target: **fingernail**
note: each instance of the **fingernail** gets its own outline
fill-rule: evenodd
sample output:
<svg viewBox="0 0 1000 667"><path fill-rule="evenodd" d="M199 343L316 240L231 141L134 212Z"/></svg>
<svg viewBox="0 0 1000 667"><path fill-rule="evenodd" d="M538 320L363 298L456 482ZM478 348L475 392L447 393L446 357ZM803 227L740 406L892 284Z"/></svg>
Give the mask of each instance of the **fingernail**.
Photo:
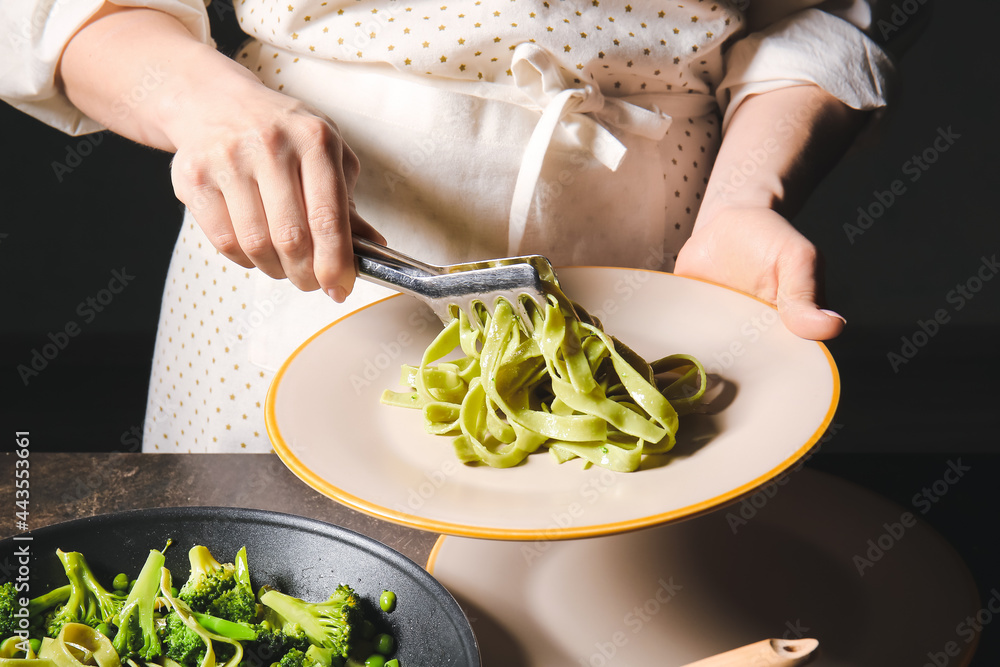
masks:
<svg viewBox="0 0 1000 667"><path fill-rule="evenodd" d="M825 309L820 309L820 312L822 312L829 316L836 318L842 321L846 326L847 320L843 316L836 312L831 310Z"/></svg>
<svg viewBox="0 0 1000 667"><path fill-rule="evenodd" d="M338 303L342 303L345 301L347 294L344 288L340 286L336 286L325 291L334 301Z"/></svg>

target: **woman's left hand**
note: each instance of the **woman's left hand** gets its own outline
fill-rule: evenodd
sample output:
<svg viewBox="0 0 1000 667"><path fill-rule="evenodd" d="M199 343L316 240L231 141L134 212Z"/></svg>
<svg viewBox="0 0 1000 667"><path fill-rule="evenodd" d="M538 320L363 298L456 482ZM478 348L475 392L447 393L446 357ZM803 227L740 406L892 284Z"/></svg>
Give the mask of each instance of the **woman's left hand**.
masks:
<svg viewBox="0 0 1000 667"><path fill-rule="evenodd" d="M700 221L694 232L679 253L675 266L676 273L723 284L741 290L777 306L782 321L791 332L803 338L815 340L828 340L840 334L847 322L839 314L819 307L820 297L817 279L819 260L816 248L781 215L766 207L728 207L716 210L709 221Z"/></svg>

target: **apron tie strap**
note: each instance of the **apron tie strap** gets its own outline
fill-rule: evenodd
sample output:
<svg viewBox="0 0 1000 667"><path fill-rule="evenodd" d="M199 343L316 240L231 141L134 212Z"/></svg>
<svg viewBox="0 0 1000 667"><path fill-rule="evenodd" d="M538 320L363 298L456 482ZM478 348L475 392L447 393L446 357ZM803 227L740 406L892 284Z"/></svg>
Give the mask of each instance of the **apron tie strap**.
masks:
<svg viewBox="0 0 1000 667"><path fill-rule="evenodd" d="M527 42L516 46L513 57L512 70L515 86L528 95L541 111L541 117L533 131L523 155L513 194L508 227L508 251L510 255L517 255L526 229L527 219L547 151L557 128L561 126L581 146L612 171L616 171L625 156L626 148L609 130L609 126L653 140L663 139L673 119L654 106L650 109L615 98L606 98L596 85L588 83L578 87L569 87L558 63L548 51L533 43Z"/></svg>

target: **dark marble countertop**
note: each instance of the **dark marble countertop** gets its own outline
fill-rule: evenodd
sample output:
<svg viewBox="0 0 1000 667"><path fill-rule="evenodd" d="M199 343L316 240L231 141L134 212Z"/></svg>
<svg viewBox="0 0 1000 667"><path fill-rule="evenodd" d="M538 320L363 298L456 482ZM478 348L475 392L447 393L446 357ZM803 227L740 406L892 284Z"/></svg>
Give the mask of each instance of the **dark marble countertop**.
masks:
<svg viewBox="0 0 1000 667"><path fill-rule="evenodd" d="M367 535L398 551L421 565L426 563L438 535L387 522L353 510L329 499L298 480L275 454L198 454L82 453L32 453L29 457L31 475L28 529L34 529L67 520L130 509L190 506L242 507L288 513L324 521ZM15 454L1 454L0 498L9 499L9 512L0 521L0 539L20 532L15 515Z"/></svg>
<svg viewBox="0 0 1000 667"><path fill-rule="evenodd" d="M284 512L328 522L370 536L424 566L439 535L384 521L348 508L315 491L293 475L275 454L175 454L30 452L28 457L31 483L26 529L32 530L67 520L130 509L187 506L240 507ZM809 458L805 465L853 481L916 513L947 540L967 564L981 600L992 600L1000 589L1000 540L997 536L997 483L1000 478L1000 455L986 453L895 454L845 454L820 452ZM5 452L0 457L0 539L24 532L17 515L15 470L19 469L17 454ZM1000 613L995 621L983 627L973 665L1000 665ZM944 477L954 481L936 497L933 491ZM962 470L960 477L946 471Z"/></svg>

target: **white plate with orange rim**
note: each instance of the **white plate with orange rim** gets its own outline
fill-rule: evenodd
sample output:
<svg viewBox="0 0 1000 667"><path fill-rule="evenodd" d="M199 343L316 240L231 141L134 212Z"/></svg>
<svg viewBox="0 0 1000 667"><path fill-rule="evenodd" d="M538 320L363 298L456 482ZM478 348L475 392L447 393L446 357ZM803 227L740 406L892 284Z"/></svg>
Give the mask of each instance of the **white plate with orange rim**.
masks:
<svg viewBox="0 0 1000 667"><path fill-rule="evenodd" d="M399 390L400 365L417 362L442 325L424 304L403 295L386 298L330 324L301 345L284 363L272 381L265 407L266 424L274 449L291 471L316 490L355 509L390 521L436 532L482 538L516 540L577 538L616 533L689 517L738 499L787 470L818 442L832 419L839 397L839 375L826 346L796 337L782 325L774 308L740 292L703 281L658 272L602 267L570 267L557 270L564 291L603 321L604 328L649 360L677 353L694 354L721 383L707 414L686 415L681 421L676 444L671 454L647 457L640 471L616 474L595 466L585 470L578 459L560 465L544 451L529 456L524 464L506 469L464 465L456 460L450 437L426 434L420 411L386 406L379 401L384 389Z"/></svg>
<svg viewBox="0 0 1000 667"><path fill-rule="evenodd" d="M624 534L556 542L504 542L443 535L434 547L426 569L460 602L475 631L485 667L602 667L614 665L650 665L680 667L766 639L815 639L820 643L809 667L843 667L934 664L961 667L969 664L979 642L977 615L983 607L971 573L955 550L934 530L909 511L857 485L831 475L804 468L739 503L689 520ZM763 658L742 662L718 662L727 665L790 664Z"/></svg>

